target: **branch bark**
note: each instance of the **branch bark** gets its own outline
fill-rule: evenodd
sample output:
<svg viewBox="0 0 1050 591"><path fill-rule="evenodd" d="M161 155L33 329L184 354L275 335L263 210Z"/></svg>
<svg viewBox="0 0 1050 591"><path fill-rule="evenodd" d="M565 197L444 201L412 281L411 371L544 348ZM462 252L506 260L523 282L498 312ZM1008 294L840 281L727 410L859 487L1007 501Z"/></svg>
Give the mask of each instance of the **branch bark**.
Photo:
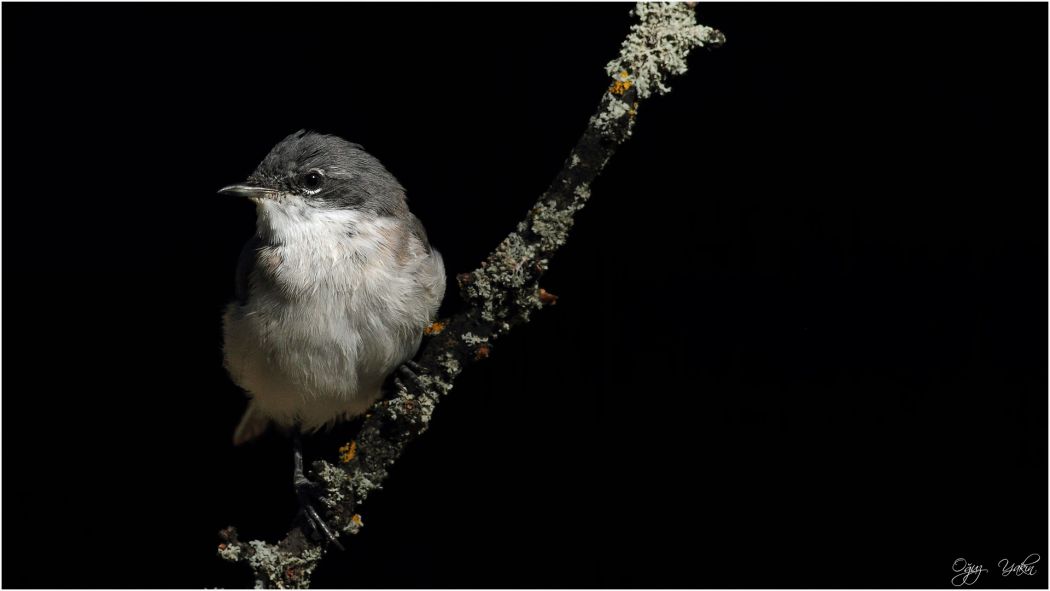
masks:
<svg viewBox="0 0 1050 591"><path fill-rule="evenodd" d="M565 243L575 217L590 196L590 186L620 144L629 139L640 104L654 94L668 93L667 78L685 73L688 53L696 47L721 45L725 39L719 31L696 23L692 4L663 4L639 2L632 11L638 19L622 44L620 55L605 67L612 79L587 127L547 191L541 195L521 222L474 271L456 276L466 306L463 311L432 326L417 361L421 370L415 383L402 384L371 408L353 445L342 449L341 464L319 461L312 464L316 477L323 485L322 501L329 524L340 534L357 534L363 525L359 510L370 494L379 489L406 445L426 431L436 405L452 388L455 378L469 364L488 357L494 342L557 298L539 287L539 281L557 250ZM308 588L312 573L327 551L327 542L314 540L297 525L276 545L257 540L241 542L233 526L220 531L219 555L229 561L246 563L252 569L257 587Z"/></svg>

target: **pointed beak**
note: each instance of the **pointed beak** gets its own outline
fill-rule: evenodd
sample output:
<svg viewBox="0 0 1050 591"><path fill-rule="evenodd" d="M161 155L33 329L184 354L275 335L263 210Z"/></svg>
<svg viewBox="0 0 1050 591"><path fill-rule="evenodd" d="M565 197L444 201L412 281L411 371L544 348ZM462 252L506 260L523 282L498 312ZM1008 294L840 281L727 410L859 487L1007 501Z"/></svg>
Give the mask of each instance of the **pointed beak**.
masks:
<svg viewBox="0 0 1050 591"><path fill-rule="evenodd" d="M224 187L218 191L218 194L225 195L248 198L274 197L278 192L274 189L256 186L239 184Z"/></svg>

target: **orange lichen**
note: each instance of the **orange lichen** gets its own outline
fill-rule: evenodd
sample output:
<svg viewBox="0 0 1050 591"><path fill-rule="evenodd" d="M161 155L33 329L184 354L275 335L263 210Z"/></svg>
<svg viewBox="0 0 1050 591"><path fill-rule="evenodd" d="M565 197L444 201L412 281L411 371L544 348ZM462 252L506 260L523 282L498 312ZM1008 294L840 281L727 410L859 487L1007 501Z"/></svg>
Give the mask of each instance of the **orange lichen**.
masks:
<svg viewBox="0 0 1050 591"><path fill-rule="evenodd" d="M629 73L626 71L620 71L620 79L614 82L609 89L610 94L622 95L626 92L633 86L633 82L629 78Z"/></svg>
<svg viewBox="0 0 1050 591"><path fill-rule="evenodd" d="M359 527L363 526L363 522L361 516L358 514L353 514L350 521Z"/></svg>
<svg viewBox="0 0 1050 591"><path fill-rule="evenodd" d="M435 321L424 329L424 335L432 335L439 334L443 331L445 327L445 323L441 321Z"/></svg>
<svg viewBox="0 0 1050 591"><path fill-rule="evenodd" d="M482 344L475 350L475 359L480 360L488 358L490 354L490 347L486 344Z"/></svg>
<svg viewBox="0 0 1050 591"><path fill-rule="evenodd" d="M226 550L227 548L227 544L223 543L221 543L218 545L218 549L221 551Z"/></svg>
<svg viewBox="0 0 1050 591"><path fill-rule="evenodd" d="M356 457L357 449L356 441L352 441L339 448L340 457L341 463L348 463Z"/></svg>
<svg viewBox="0 0 1050 591"><path fill-rule="evenodd" d="M538 294L539 299L545 304L553 305L557 303L558 296L548 292L544 289L540 287Z"/></svg>

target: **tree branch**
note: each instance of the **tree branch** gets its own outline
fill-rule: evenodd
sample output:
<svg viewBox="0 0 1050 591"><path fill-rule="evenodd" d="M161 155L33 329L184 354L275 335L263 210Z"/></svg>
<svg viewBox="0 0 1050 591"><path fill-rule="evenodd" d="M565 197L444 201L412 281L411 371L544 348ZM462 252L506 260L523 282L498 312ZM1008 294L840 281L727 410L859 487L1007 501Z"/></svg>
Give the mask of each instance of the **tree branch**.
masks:
<svg viewBox="0 0 1050 591"><path fill-rule="evenodd" d="M639 2L632 11L638 20L622 44L620 55L605 67L612 79L587 127L547 191L537 199L525 218L474 271L456 276L467 309L427 329L430 336L418 358L418 379L402 385L370 409L354 444L343 448L339 466L320 460L312 465L324 489L322 500L330 525L339 533L356 534L363 525L358 509L372 492L378 490L405 446L425 432L438 401L451 390L455 378L469 363L489 357L494 342L517 325L527 322L533 313L554 302L557 298L539 287L539 280L556 251L565 243L575 216L590 197L590 186L620 144L630 137L640 104L655 93L668 93L667 78L685 73L687 54L696 47L721 45L725 39L719 31L697 24L691 4L660 4ZM299 526L292 529L278 544L240 541L233 526L220 531L219 555L228 561L248 563L254 574L257 587L308 588L312 573L327 550L327 543L313 541Z"/></svg>

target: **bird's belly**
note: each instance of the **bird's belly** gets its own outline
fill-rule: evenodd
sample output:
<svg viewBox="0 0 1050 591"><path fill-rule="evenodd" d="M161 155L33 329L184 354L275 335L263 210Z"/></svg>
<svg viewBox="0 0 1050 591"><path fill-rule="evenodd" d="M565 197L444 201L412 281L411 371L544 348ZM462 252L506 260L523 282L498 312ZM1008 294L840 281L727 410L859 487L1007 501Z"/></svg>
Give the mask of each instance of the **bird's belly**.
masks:
<svg viewBox="0 0 1050 591"><path fill-rule="evenodd" d="M235 381L251 395L259 411L279 423L287 425L297 423L306 429L316 428L333 421L363 413L381 394L380 389L384 378L401 363L413 355L419 343L422 328L413 330L379 314L364 314L348 305L346 298L333 293L316 293L291 303L277 295L255 294L248 306L231 305L225 316L226 364Z"/></svg>

